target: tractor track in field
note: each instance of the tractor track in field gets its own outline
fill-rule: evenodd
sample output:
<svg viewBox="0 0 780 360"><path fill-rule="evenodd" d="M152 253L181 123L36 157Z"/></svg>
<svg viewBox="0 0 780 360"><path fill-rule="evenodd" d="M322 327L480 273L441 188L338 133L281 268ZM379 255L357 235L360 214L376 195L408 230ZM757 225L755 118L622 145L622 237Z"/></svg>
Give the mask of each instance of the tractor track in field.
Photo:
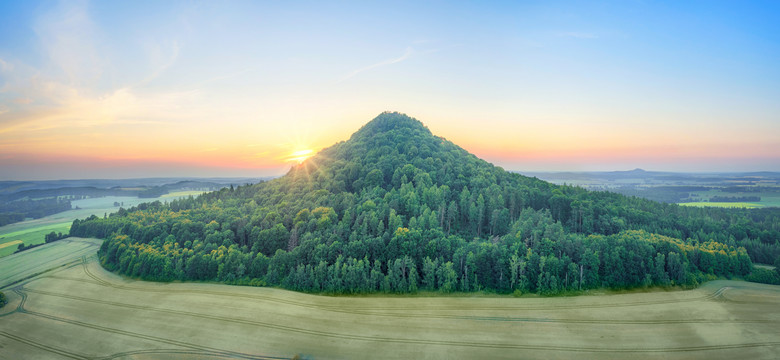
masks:
<svg viewBox="0 0 780 360"><path fill-rule="evenodd" d="M388 337L323 331L249 319L222 316L96 299L26 288L31 281L16 285L13 289L22 299L14 311L3 315L18 314L37 317L113 334L166 344L180 349L154 349L120 352L104 356L85 356L28 339L0 330L1 336L68 358L79 359L112 359L136 355L194 355L254 359L283 359L283 357L273 357L237 352L124 330L66 318L25 308L29 293L137 310L164 313L176 316L196 317L204 320L237 323L303 335L343 340L405 344L409 345L440 346L569 352L612 353L679 353L780 346L780 341L755 342L738 344L708 345L661 348L622 348L496 343ZM193 294L264 301L317 310L368 316L424 318L456 320L549 323L616 325L656 325L693 323L714 324L739 323L778 323L771 320L690 319L672 320L600 320L531 318L488 316L467 316L424 313L408 314L396 313L396 311L464 311L517 310L536 311L657 305L705 301L733 301L723 296L731 287L725 286L705 295L678 299L601 304L566 305L461 307L456 305L414 308L406 307L359 307L348 310L341 308L341 304L323 305L256 294L241 294L221 291L189 289L153 289L113 283L91 272L87 255L79 260L65 264L71 267L81 264L84 273L89 279L73 278L51 274L36 274L34 280L48 278L87 283L119 290L153 293Z"/></svg>
<svg viewBox="0 0 780 360"><path fill-rule="evenodd" d="M35 341L24 338L4 331L0 331L0 336L2 336L27 345L49 352L68 358L75 359L89 359L88 357L78 354L67 351L54 347Z"/></svg>
<svg viewBox="0 0 780 360"><path fill-rule="evenodd" d="M479 348L501 348L505 349L604 353L649 353L706 351L744 348L780 346L780 341L721 345L666 348L636 348L638 349L562 346L522 344L491 343L417 339L345 334L307 329L253 320L231 318L167 309L160 309L137 305L124 304L91 299L90 301L140 310L149 310L178 315L192 316L205 319L252 325L299 334L324 337L336 339L419 345L446 346L453 346ZM199 345L97 325L69 319L62 318L57 316L24 309L24 301L19 305L22 313L116 334L134 337L146 340L161 342L170 345L188 348L227 356L247 358L264 358L258 356L241 353L236 353ZM24 290L16 290L23 294ZM35 293L40 291L27 291Z"/></svg>
<svg viewBox="0 0 780 360"><path fill-rule="evenodd" d="M84 322L35 311L25 309L24 304L27 298L25 290L17 289L16 292L23 296L23 301L19 305L19 313L74 325L114 334L132 337L149 341L153 341L195 350L202 353L217 354L226 357L250 359L268 359L273 357L264 356L231 351L205 346L149 335L118 329L103 326ZM27 340L31 344L39 344L45 349L50 347L33 341ZM92 358L86 356L71 354L78 357L73 358L87 359ZM116 357L116 354L109 356Z"/></svg>
<svg viewBox="0 0 780 360"><path fill-rule="evenodd" d="M151 349L149 350L139 350L116 353L106 356L93 358L96 360L108 360L120 358L137 355L180 355L184 356L191 355L196 355L212 357L233 358L229 354L214 352L191 350L169 349ZM288 357L253 356L252 359L267 360L286 360L290 358Z"/></svg>
<svg viewBox="0 0 780 360"><path fill-rule="evenodd" d="M25 305L28 298L27 292L32 292L28 289L24 289L23 286L18 286L13 290L22 298L16 309L13 313L27 314L61 322L116 334L139 338L146 340L150 340L191 349L193 350L179 350L183 354L193 354L216 355L233 358L258 359L286 359L286 357L281 358L249 354L207 347L174 340L105 327L99 325L91 324L25 309ZM2 335L20 342L48 351L72 358L77 359L91 359L93 358L73 353L53 347L15 335L0 331L0 335ZM101 359L105 358L109 359L136 354L149 353L155 353L159 350L139 350L113 354L106 357L97 357L97 359ZM170 353L177 350L163 350L163 353Z"/></svg>
<svg viewBox="0 0 780 360"><path fill-rule="evenodd" d="M776 323L779 321L765 320L733 320L725 319L721 320L709 319L681 319L659 320L620 320L562 319L518 317L470 316L450 315L440 315L420 313L407 314L407 317L433 319L458 320L485 321L520 322L549 323L620 325L655 325L701 323L714 324L737 323ZM207 315L199 313L172 309L110 301L57 293L42 290L24 289L25 292L79 301L137 310L152 311L215 320L241 323L264 327L268 327L269 323L261 322L242 318ZM353 313L354 315L399 317L393 313Z"/></svg>
<svg viewBox="0 0 780 360"><path fill-rule="evenodd" d="M415 310L408 307L353 307L349 310L345 310L338 305L319 305L306 302L282 299L277 297L252 294L239 294L221 291L205 290L173 289L153 289L112 283L97 276L89 270L87 261L83 258L82 263L85 274L93 279L92 283L120 290L136 291L149 293L184 294L201 294L237 298L241 298L279 303L313 309L353 314L376 315L384 315L376 312L404 311ZM568 305L518 306L471 306L466 308L458 306L438 306L434 308L426 307L425 310L444 311L457 311L468 310L472 311L507 310L572 310L587 308L608 308L655 305L715 300L722 298L722 294L731 288L729 287L722 287L710 294L682 299L674 299L630 302L626 303L612 303ZM387 316L402 317L416 317L412 315L397 313L391 313ZM63 277L59 279L91 283L90 280L67 278Z"/></svg>
<svg viewBox="0 0 780 360"><path fill-rule="evenodd" d="M61 259L57 258L48 260L44 263L47 267L31 275L25 276L22 278L10 281L1 285L0 286L0 290L28 280L44 273L78 263L79 259L68 261L60 264ZM84 254L98 248L80 241L64 240L57 241L58 245L62 244L75 243L84 244L84 246L74 250L74 253L81 255L82 259L84 256L80 254ZM3 273L3 279L12 279L18 275L30 270L22 268L13 272ZM29 251L40 250L40 248L36 248ZM49 265L54 264L53 267Z"/></svg>

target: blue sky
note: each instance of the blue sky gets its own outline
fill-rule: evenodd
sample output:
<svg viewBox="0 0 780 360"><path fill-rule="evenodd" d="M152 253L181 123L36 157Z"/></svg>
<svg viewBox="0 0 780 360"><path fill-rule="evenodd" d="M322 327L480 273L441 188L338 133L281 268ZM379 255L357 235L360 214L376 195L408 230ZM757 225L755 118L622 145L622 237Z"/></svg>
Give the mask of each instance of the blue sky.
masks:
<svg viewBox="0 0 780 360"><path fill-rule="evenodd" d="M321 148L344 139L383 110L401 111L422 120L436 135L444 136L484 159L513 170L616 170L637 168L679 171L780 170L780 3L774 2L442 2L235 2L4 1L0 3L0 166L4 178L140 177L145 176L247 176L283 174L292 152Z"/></svg>

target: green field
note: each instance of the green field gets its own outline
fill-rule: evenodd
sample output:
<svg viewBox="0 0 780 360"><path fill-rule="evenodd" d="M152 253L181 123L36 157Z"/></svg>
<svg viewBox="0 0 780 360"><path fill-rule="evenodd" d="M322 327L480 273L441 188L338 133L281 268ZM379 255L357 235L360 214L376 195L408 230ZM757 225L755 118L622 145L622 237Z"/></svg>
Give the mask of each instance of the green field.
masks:
<svg viewBox="0 0 780 360"><path fill-rule="evenodd" d="M57 232L68 233L73 220L86 218L92 215L103 216L116 211L120 208L114 206L115 201L127 208L146 202L157 201L169 201L189 196L196 196L204 191L181 191L167 194L157 198L146 198L111 196L85 199L72 201L74 209L37 219L28 220L0 227L0 245L11 242L20 241L26 245L44 243L44 236L52 231ZM0 258L12 254L17 250L17 245L0 248Z"/></svg>
<svg viewBox="0 0 780 360"><path fill-rule="evenodd" d="M780 287L736 281L712 281L695 290L549 298L475 297L334 297L311 295L270 288L258 288L199 283L154 283L126 279L101 269L92 254L101 241L72 238L0 259L0 284L15 283L2 289L11 301L0 312L0 350L10 358L252 358L290 358L297 354L313 359L374 358L407 359L471 359L475 358L526 359L626 359L776 359L780 349Z"/></svg>
<svg viewBox="0 0 780 360"><path fill-rule="evenodd" d="M706 207L713 207L736 208L760 208L765 206L759 203L735 202L688 202L686 203L678 203L683 206Z"/></svg>
<svg viewBox="0 0 780 360"><path fill-rule="evenodd" d="M60 223L55 223L31 226L29 228L17 230L16 231L4 233L2 228L0 228L0 245L13 242L18 244L12 246L8 246L0 248L0 257L6 256L14 253L17 249L19 240L26 245L33 244L44 243L44 236L52 231L57 232L67 233L69 230L72 222L62 222Z"/></svg>
<svg viewBox="0 0 780 360"><path fill-rule="evenodd" d="M41 273L75 261L79 260L81 256L91 256L95 254L103 241L99 239L87 239L71 237L43 246L38 247L16 254L11 255L0 260L0 288L6 287L35 274Z"/></svg>
<svg viewBox="0 0 780 360"><path fill-rule="evenodd" d="M706 191L695 191L690 194L692 198L701 200L701 201L686 203L681 203L681 205L691 204L691 206L706 206L729 207L744 207L748 208L771 207L780 207L780 188L772 186L771 190L756 192L725 192L719 189L714 189ZM708 202L714 196L742 197L745 196L759 196L762 200L758 202Z"/></svg>
<svg viewBox="0 0 780 360"><path fill-rule="evenodd" d="M161 196L157 199L164 200L168 200L181 198L191 196L197 196L204 193L206 191L194 190L191 190L187 191L183 191L171 192L167 194Z"/></svg>

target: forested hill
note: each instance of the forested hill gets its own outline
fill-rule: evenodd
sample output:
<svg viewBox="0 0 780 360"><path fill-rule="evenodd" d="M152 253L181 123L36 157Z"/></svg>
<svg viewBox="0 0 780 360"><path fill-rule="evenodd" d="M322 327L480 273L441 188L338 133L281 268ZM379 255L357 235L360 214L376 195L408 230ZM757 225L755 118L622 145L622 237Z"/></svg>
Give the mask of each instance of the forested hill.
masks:
<svg viewBox="0 0 780 360"><path fill-rule="evenodd" d="M224 190L166 204L156 202L121 211L106 218L92 217L72 224L71 235L107 238L99 253L103 266L120 273L152 280L203 280L256 285L268 284L303 291L342 293L371 292L413 292L417 290L523 292L553 293L599 287L632 287L659 284L693 284L715 276L746 275L752 268L751 260L771 263L780 253L780 217L777 211L687 208L604 192L589 192L577 187L559 186L509 172L485 162L443 138L434 136L421 122L400 113L383 113L356 132L349 140L330 146L276 180Z"/></svg>

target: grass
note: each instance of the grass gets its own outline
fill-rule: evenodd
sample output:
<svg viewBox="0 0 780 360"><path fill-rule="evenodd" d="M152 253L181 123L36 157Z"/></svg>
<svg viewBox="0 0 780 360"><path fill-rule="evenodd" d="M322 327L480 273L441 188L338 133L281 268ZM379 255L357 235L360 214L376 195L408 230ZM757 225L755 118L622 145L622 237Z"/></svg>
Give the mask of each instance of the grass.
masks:
<svg viewBox="0 0 780 360"><path fill-rule="evenodd" d="M689 202L687 203L678 203L683 206L708 207L713 207L736 208L760 208L765 206L759 203L735 202Z"/></svg>
<svg viewBox="0 0 780 360"><path fill-rule="evenodd" d="M10 304L0 311L0 345L5 356L38 358L61 357L85 358L236 357L290 358L297 354L316 359L352 358L427 359L515 358L534 359L566 358L589 359L731 359L736 358L775 359L780 348L777 335L780 331L780 287L727 280L712 281L695 290L545 298L520 298L487 296L429 297L384 296L380 297L317 296L270 288L241 287L201 283L154 283L127 279L103 270L92 255L81 260L86 252L94 252L100 240L75 240L71 242L53 243L0 260L0 284L6 283L6 271L27 265L14 275L18 282L2 289L9 297Z"/></svg>
<svg viewBox="0 0 780 360"><path fill-rule="evenodd" d="M77 260L82 256L93 256L103 241L99 239L86 239L71 237L72 238L63 239L56 242L32 249L0 259L0 288L5 287L38 273L45 272L52 269Z"/></svg>
<svg viewBox="0 0 780 360"><path fill-rule="evenodd" d="M0 249L6 248L7 247L18 246L18 244L22 244L23 242L20 240L15 240L13 241L12 241L0 244Z"/></svg>
<svg viewBox="0 0 780 360"><path fill-rule="evenodd" d="M719 189L714 189L706 191L696 191L691 193L691 197L703 200L702 202L687 203L690 204L749 204L749 206L737 206L750 208L761 207L780 207L780 187L773 187L772 190L757 192L725 192ZM759 196L762 200L758 202L740 203L711 203L707 202L712 196L727 196L732 197L755 196ZM707 205L692 205L695 206L709 206ZM736 207L734 206L722 206L725 207ZM712 206L719 206L717 205L709 205Z"/></svg>
<svg viewBox="0 0 780 360"><path fill-rule="evenodd" d="M70 228L71 222L63 222L61 223L45 224L26 228L7 233L0 232L0 257L6 256L14 253L17 249L18 244L23 243L27 245L43 243L45 235L53 231L58 232L67 233ZM12 246L3 246L10 243L16 244Z"/></svg>
<svg viewBox="0 0 780 360"><path fill-rule="evenodd" d="M189 191L183 191L171 192L167 194L160 196L159 200L160 199L166 199L170 200L172 198L176 198L176 199L184 197L193 196L193 197L202 194L206 192L204 191L195 190L191 190Z"/></svg>

